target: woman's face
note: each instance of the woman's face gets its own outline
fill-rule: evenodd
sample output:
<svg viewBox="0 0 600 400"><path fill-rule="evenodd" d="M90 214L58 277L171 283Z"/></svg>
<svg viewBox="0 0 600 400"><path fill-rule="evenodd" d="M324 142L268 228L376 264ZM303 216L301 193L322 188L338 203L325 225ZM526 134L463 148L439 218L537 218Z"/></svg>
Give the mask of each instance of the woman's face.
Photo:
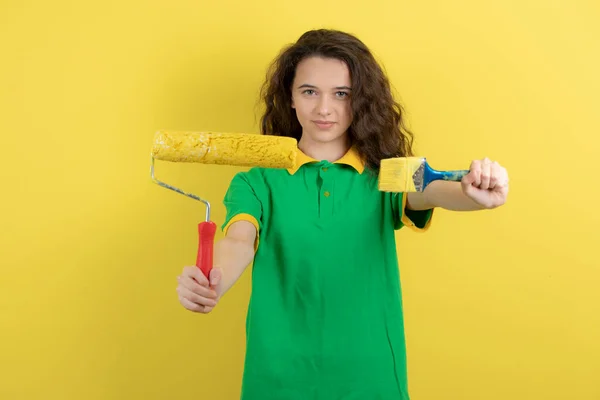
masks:
<svg viewBox="0 0 600 400"><path fill-rule="evenodd" d="M321 143L346 140L347 131L352 121L352 112L350 103L351 93L351 82L349 69L343 61L331 58L309 57L300 62L297 67L292 89L292 106L296 111L297 118L303 129L302 136L303 140L308 140L312 142Z"/></svg>

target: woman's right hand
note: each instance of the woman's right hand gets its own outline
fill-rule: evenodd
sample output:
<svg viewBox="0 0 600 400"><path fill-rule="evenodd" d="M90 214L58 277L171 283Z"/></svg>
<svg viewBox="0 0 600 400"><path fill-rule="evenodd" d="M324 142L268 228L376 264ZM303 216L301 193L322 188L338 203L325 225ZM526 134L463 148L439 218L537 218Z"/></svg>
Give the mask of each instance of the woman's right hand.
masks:
<svg viewBox="0 0 600 400"><path fill-rule="evenodd" d="M210 282L198 267L194 266L185 266L181 275L177 277L178 284L177 289L179 300L183 307L191 311L205 314L211 312L217 304L220 298L219 287L222 274L220 269L213 268L210 273Z"/></svg>

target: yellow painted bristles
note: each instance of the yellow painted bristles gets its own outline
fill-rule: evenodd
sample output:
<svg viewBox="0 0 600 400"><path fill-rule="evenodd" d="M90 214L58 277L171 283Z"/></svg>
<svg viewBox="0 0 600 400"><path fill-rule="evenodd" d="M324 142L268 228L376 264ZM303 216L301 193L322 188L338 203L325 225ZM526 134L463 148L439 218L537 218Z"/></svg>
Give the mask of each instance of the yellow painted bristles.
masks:
<svg viewBox="0 0 600 400"><path fill-rule="evenodd" d="M416 192L422 190L422 175L421 182L415 182L415 174L425 164L425 159L420 157L398 157L394 158L385 159L381 161L378 182L379 190L385 192Z"/></svg>

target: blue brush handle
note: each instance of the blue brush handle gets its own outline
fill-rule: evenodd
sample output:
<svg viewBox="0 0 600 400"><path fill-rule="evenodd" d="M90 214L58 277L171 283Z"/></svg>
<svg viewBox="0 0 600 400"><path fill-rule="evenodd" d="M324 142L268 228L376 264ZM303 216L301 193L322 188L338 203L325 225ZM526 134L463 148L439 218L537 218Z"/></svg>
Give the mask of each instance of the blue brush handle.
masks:
<svg viewBox="0 0 600 400"><path fill-rule="evenodd" d="M471 171L467 170L441 171L431 168L427 162L425 162L425 168L423 182L423 189L431 182L436 180L457 181L457 182L463 180L461 179Z"/></svg>

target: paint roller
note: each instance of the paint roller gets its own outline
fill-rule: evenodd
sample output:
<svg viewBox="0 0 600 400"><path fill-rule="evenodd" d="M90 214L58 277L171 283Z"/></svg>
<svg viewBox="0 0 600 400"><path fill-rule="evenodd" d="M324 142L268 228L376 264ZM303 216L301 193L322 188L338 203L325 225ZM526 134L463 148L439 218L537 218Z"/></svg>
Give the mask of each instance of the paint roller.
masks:
<svg viewBox="0 0 600 400"><path fill-rule="evenodd" d="M199 238L196 265L208 279L213 263L213 250L216 225L210 218L210 202L203 198L158 180L155 175L155 160L174 162L211 164L247 167L278 168L290 168L295 165L297 152L297 140L289 137L256 134L180 131L159 131L155 133L151 154L151 178L154 183L188 197L201 202L206 206L205 220L198 224L198 232Z"/></svg>

